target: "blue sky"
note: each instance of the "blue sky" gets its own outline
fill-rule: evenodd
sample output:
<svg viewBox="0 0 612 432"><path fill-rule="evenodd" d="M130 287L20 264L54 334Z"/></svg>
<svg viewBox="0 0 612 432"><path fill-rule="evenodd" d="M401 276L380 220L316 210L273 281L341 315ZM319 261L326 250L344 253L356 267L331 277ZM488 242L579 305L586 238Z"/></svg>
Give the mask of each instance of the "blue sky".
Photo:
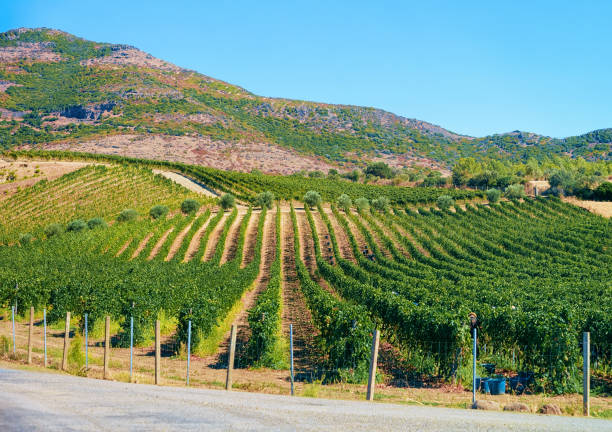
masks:
<svg viewBox="0 0 612 432"><path fill-rule="evenodd" d="M90 40L131 44L155 56L245 88L259 95L378 107L408 117L432 122L455 132L478 136L520 129L557 137L575 135L612 125L612 1L436 1L402 2L380 1L233 2L133 1L28 1L0 0L0 31L18 27L49 27L61 29Z"/></svg>

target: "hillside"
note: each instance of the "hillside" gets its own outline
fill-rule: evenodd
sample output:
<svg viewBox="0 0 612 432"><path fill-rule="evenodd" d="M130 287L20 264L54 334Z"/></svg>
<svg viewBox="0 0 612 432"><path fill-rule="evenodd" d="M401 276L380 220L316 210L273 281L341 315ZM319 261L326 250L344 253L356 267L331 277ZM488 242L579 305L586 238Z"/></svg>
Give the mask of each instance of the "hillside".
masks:
<svg viewBox="0 0 612 432"><path fill-rule="evenodd" d="M367 374L373 327L383 331L379 364L386 387L441 386L456 380L468 389L471 382L469 312L475 312L479 319L479 343L486 344L478 361L498 364L498 372L509 378L522 371L533 371L536 380L526 383L532 392L573 393L578 389L581 352L578 341L582 331L590 331L593 350L594 389L609 395L611 294L609 279L611 234L608 220L552 197L485 203L477 191L368 185L310 179L302 187L318 190L324 200L310 208L298 197L304 190L290 177L228 172L210 168L175 163L80 154L80 162L89 164L55 179L23 188L2 200L0 250L0 314L16 303L22 323L26 307L47 308L49 322L58 324L71 311L76 334L82 330L84 313L90 317L92 349L100 346L95 332L106 314L113 320L113 374L125 374L130 319L134 316L135 363L150 366L154 320L164 320L164 381L177 384L183 377L187 322L191 322L194 383L218 382L226 361L230 324L238 324L237 376L248 390L262 388L270 377L286 389L288 326L293 325L296 373L302 381L363 383ZM273 190L280 200L261 206L219 208L219 201L194 193L155 174L150 168L178 171L219 192L230 191L246 201L265 190ZM52 324L50 359L52 366L60 363L62 338ZM86 375L100 377L103 371L98 357L93 357ZM20 325L19 352L12 360L23 358L27 329ZM138 381L151 382L151 367L137 367ZM1 319L0 336L10 336L10 319ZM437 198L443 193L451 193L457 201L446 206ZM373 206L382 193L389 197L389 205ZM349 193L356 204L337 201L343 192ZM197 199L201 207L184 206L183 198ZM128 218L122 216L126 207L138 210ZM76 155L67 153L46 153L67 159ZM159 204L167 205L166 212L150 211ZM357 198L367 198L372 207L359 205ZM44 156L44 152L31 152L30 157ZM20 160L35 165L39 160Z"/></svg>
<svg viewBox="0 0 612 432"><path fill-rule="evenodd" d="M555 139L519 132L476 138L461 136L427 122L406 118L375 108L327 104L257 96L241 88L155 58L131 46L87 41L60 31L47 29L17 29L0 34L0 148L41 145L47 148L66 149L177 161L243 171L258 169L266 172L287 173L305 169L351 168L368 160L383 160L394 166L420 165L447 167L460 157L523 160L561 154L590 159L610 159L612 133L609 128L578 137Z"/></svg>

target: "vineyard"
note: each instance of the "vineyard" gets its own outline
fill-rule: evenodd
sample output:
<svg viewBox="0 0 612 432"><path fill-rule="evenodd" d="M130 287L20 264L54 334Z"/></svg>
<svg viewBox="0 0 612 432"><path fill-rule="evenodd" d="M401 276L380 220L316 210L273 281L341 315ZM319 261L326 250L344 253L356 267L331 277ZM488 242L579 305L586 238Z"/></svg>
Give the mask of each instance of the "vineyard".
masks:
<svg viewBox="0 0 612 432"><path fill-rule="evenodd" d="M108 314L116 324L115 346L129 346L130 317L134 319L134 345L150 346L155 320L162 319L176 356L183 355L190 320L192 353L208 365L217 363L232 322L239 322L240 367L287 369L288 324L292 324L297 368L322 382L363 383L367 378L372 331L379 328L384 345L380 360L380 379L391 385L437 386L451 381L471 385L469 313L477 314L481 362L497 365L497 373L510 377L527 370L534 375L531 392L574 393L580 389L581 332L590 331L597 391L610 394L612 350L612 233L609 220L551 197L485 204L480 193L471 190L375 186L339 181L234 173L178 164L95 155L91 159L105 165L91 165L49 182L42 181L1 201L0 304L6 311L16 304L20 317L32 305L37 310L47 307L49 322L58 322L71 311L77 330L82 330L86 313L92 328ZM242 203L224 211L216 200L200 196L151 172L151 167L176 171L218 192L232 192ZM354 199L387 196L391 204L385 211L339 208L336 201L343 192ZM253 198L261 191L272 191L278 199L269 208L253 206ZM309 189L319 192L324 202L310 207L299 202ZM442 193L458 200L444 211L433 204ZM76 229L75 221L93 218L104 222ZM192 198L202 205L186 212L183 203ZM153 209L154 205L167 207L160 217ZM63 228L50 234L50 223ZM46 155L69 158L69 152ZM41 153L31 152L28 156L41 159Z"/></svg>

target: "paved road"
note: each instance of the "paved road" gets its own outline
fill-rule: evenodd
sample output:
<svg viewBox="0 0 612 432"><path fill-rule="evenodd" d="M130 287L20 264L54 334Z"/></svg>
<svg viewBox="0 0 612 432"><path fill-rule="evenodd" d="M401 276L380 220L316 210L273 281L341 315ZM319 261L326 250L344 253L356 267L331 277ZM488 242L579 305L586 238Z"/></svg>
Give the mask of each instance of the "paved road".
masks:
<svg viewBox="0 0 612 432"><path fill-rule="evenodd" d="M139 385L88 379L56 374L0 369L0 431L84 430L89 431L156 430L185 430L289 431L293 430L316 431L382 431L391 430L414 431L486 431L490 430L565 431L612 431L612 421L578 418L559 417L398 405L390 404L303 398L249 393Z"/></svg>

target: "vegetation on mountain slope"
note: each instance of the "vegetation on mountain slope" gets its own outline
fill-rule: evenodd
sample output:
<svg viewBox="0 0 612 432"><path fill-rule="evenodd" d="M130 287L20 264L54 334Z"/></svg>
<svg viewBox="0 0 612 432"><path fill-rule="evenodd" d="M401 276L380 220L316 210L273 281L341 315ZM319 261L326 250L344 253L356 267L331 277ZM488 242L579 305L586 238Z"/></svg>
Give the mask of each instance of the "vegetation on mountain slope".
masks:
<svg viewBox="0 0 612 432"><path fill-rule="evenodd" d="M0 120L0 148L10 148L18 145L81 140L113 134L128 134L186 136L236 143L264 142L324 157L341 165L359 163L378 155L404 155L438 161L444 165L451 165L460 158L527 160L531 157L540 160L555 154L590 159L610 159L611 131L607 129L565 139L555 139L519 132L474 139L458 135L424 122L405 118L374 108L326 104L259 97L240 88L155 59L129 46L90 42L59 31L44 29L21 29L0 34L0 56L6 56L0 67L0 108L7 110ZM18 56L8 55L8 49L22 51Z"/></svg>

